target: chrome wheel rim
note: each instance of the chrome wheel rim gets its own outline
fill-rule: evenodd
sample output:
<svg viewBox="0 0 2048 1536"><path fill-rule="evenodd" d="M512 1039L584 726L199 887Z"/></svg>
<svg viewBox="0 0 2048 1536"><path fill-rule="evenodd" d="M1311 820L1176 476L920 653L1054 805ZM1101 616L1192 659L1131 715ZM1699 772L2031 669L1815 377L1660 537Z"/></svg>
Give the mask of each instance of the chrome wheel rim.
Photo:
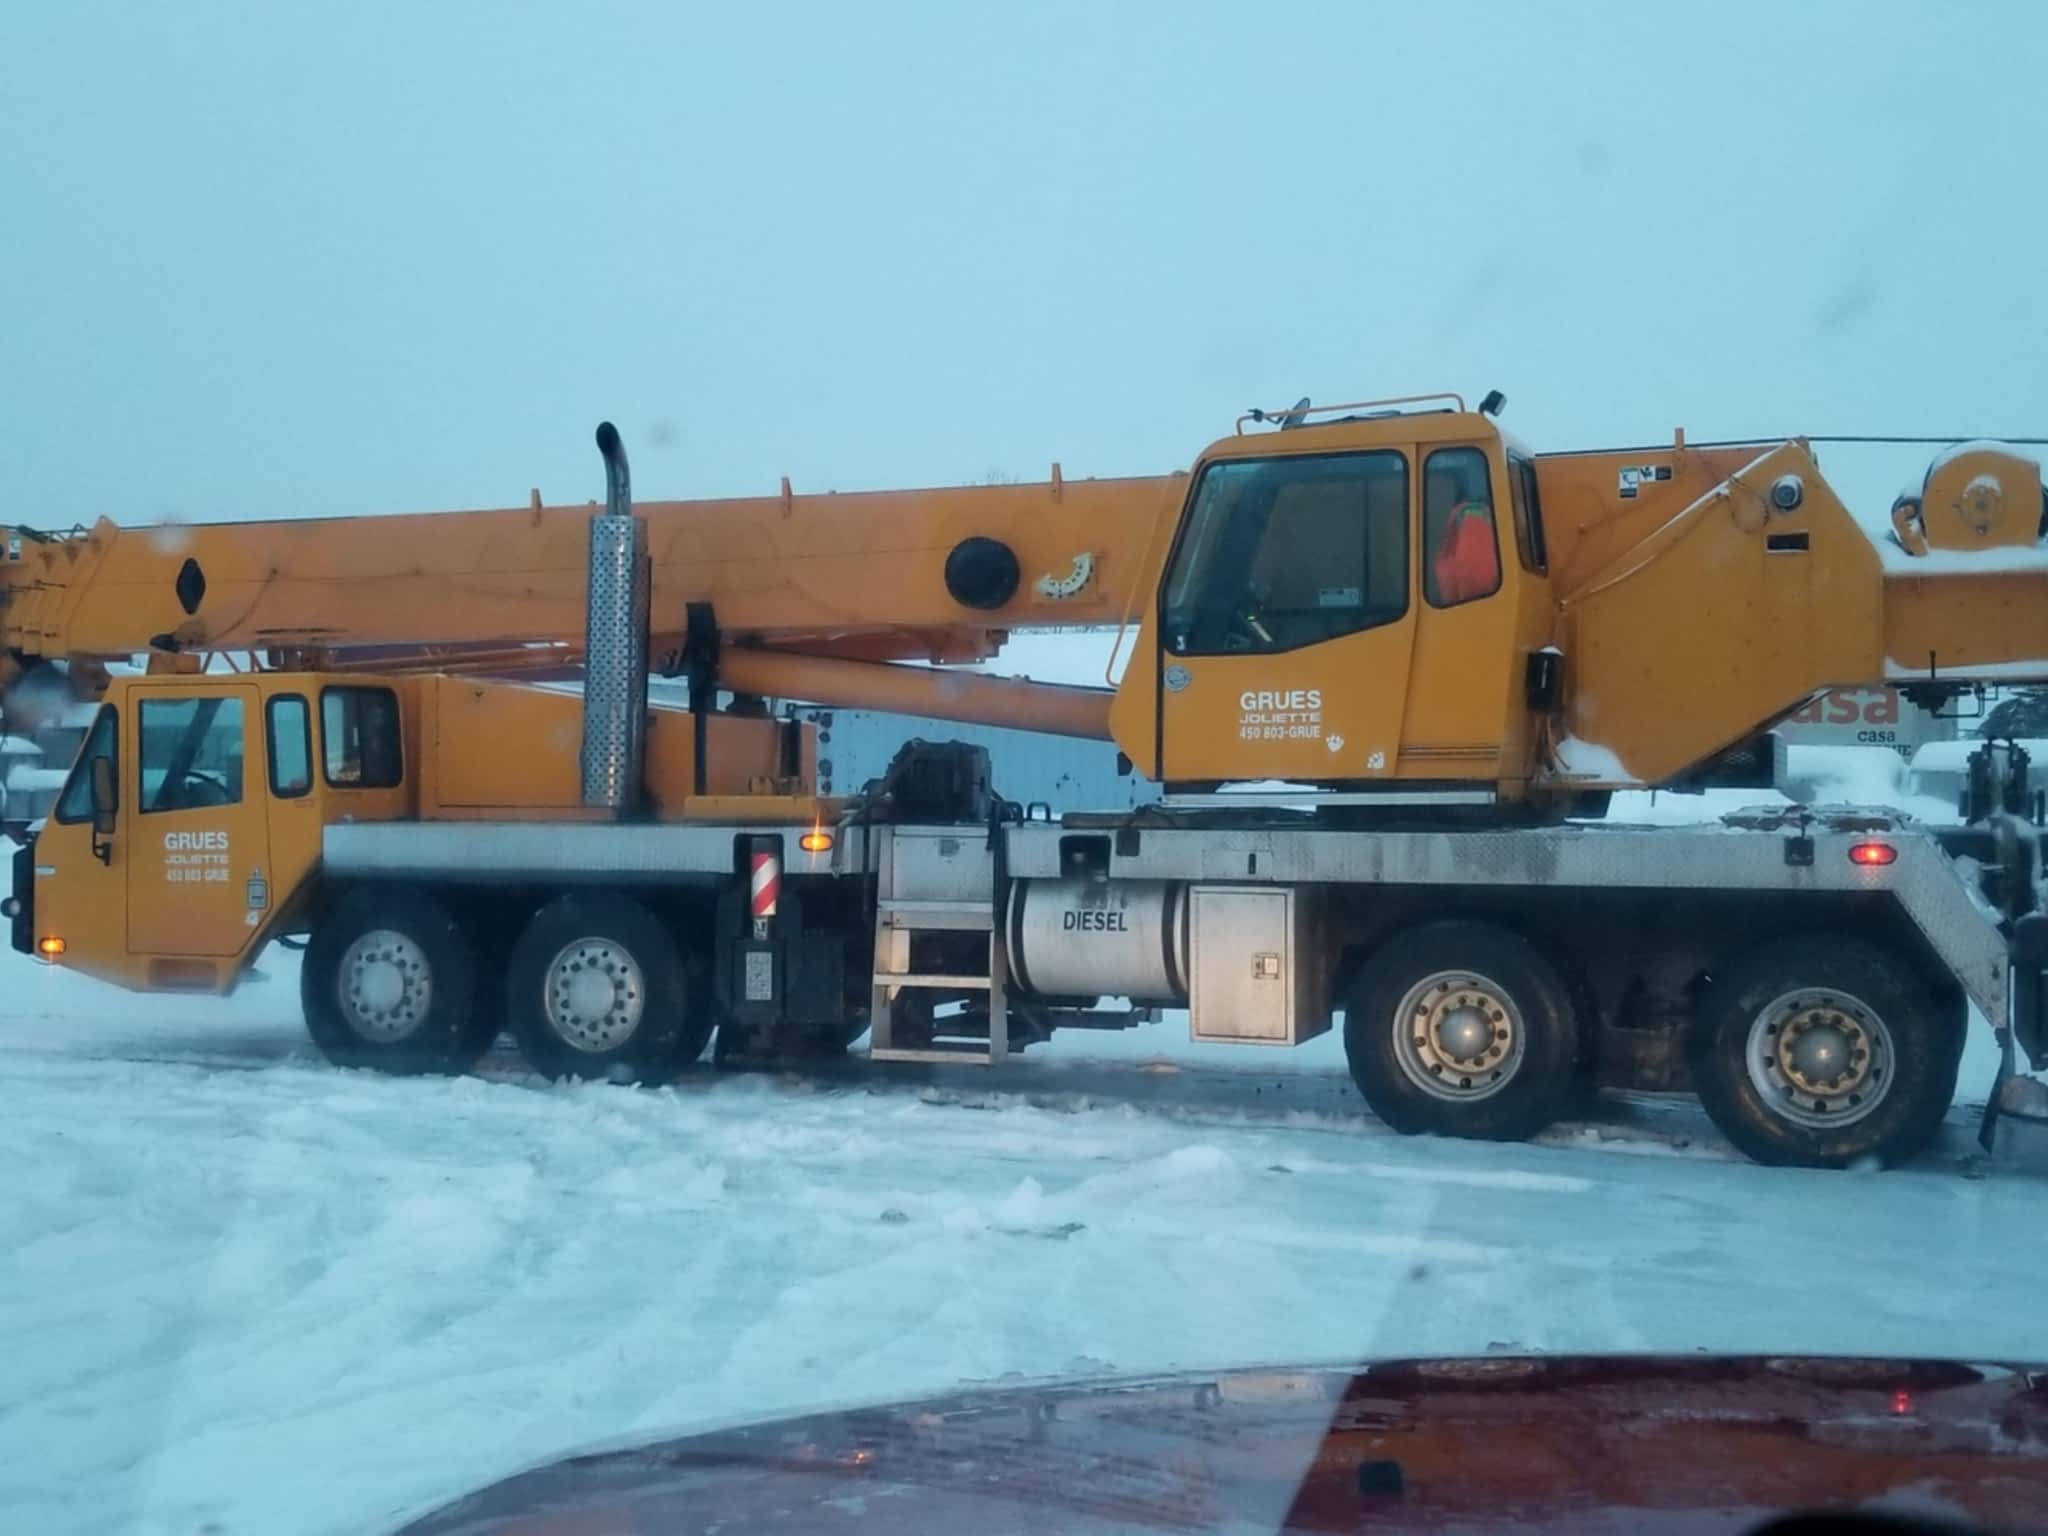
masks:
<svg viewBox="0 0 2048 1536"><path fill-rule="evenodd" d="M362 934L345 950L339 970L338 991L342 1010L351 1029L362 1038L379 1043L393 1043L409 1037L423 1025L432 1003L432 976L423 948L402 932L379 929Z"/></svg>
<svg viewBox="0 0 2048 1536"><path fill-rule="evenodd" d="M1404 994L1392 1021L1393 1052L1405 1077L1431 1097L1460 1104L1481 1101L1501 1092L1516 1076L1525 1053L1527 1031L1520 1010L1505 987L1482 974L1465 970L1446 970L1423 977Z"/></svg>
<svg viewBox="0 0 2048 1536"><path fill-rule="evenodd" d="M599 1054L617 1049L636 1033L645 1005L645 986L641 969L630 951L614 940L596 937L579 939L563 947L550 964L543 979L544 1006L551 1027L564 1042L584 1053Z"/></svg>
<svg viewBox="0 0 2048 1536"><path fill-rule="evenodd" d="M1835 989L1805 988L1786 992L1763 1007L1752 1021L1744 1051L1749 1079L1768 1110L1778 1118L1806 1129L1827 1129L1855 1124L1874 1112L1889 1094L1894 1074L1892 1039L1882 1018L1858 997Z"/></svg>

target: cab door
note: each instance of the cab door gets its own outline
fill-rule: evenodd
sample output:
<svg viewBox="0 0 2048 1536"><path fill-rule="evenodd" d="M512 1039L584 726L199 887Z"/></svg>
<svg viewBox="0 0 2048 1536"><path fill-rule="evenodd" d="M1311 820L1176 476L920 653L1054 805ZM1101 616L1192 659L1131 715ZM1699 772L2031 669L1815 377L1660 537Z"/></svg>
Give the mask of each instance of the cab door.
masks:
<svg viewBox="0 0 2048 1536"><path fill-rule="evenodd" d="M122 985L134 980L127 960L124 915L129 845L124 817L112 837L102 839L93 828L93 764L101 759L112 765L118 815L124 800L119 769L131 752L117 702L100 704L62 790L34 844L33 940L38 953L71 969Z"/></svg>
<svg viewBox="0 0 2048 1536"><path fill-rule="evenodd" d="M1397 763L1415 622L1409 547L1412 522L1411 455L1401 448L1211 461L1199 475L1162 592L1159 649L1161 778L1174 784L1258 780L1357 781L1389 776Z"/></svg>
<svg viewBox="0 0 2048 1536"><path fill-rule="evenodd" d="M1496 509L1504 502L1491 455L1479 444L1447 443L1422 447L1419 473L1421 538L1418 577L1421 598L1402 736L1402 777L1492 783L1503 776L1508 759L1520 761L1521 735L1511 735L1527 713L1519 695L1524 654L1547 638L1539 627L1533 642L1523 637L1525 615L1541 625L1548 616L1525 602L1522 573L1504 558L1505 543Z"/></svg>
<svg viewBox="0 0 2048 1536"><path fill-rule="evenodd" d="M269 908L269 851L259 752L251 749L251 731L258 721L256 688L247 684L207 683L139 687L132 692L135 746L124 789L134 813L127 818L128 946L132 955L226 957L241 953Z"/></svg>

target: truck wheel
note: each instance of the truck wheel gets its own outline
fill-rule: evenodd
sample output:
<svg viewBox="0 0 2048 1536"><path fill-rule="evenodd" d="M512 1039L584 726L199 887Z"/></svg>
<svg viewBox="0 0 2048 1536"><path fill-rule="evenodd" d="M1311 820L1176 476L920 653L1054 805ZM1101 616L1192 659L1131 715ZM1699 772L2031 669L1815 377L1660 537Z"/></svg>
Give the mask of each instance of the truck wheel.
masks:
<svg viewBox="0 0 2048 1536"><path fill-rule="evenodd" d="M552 1078L618 1078L638 1082L657 1081L701 1055L712 1022L706 1011L693 1007L681 953L667 929L641 904L621 896L571 895L556 899L533 917L513 947L507 967L505 1009L512 1033L532 1067Z"/></svg>
<svg viewBox="0 0 2048 1536"><path fill-rule="evenodd" d="M1555 1119L1571 1090L1575 1029L1569 988L1537 948L1512 932L1483 923L1459 920L1429 923L1387 939L1359 971L1345 998L1345 1048L1353 1078L1373 1113L1395 1131L1502 1140L1526 1139Z"/></svg>
<svg viewBox="0 0 2048 1536"><path fill-rule="evenodd" d="M468 937L447 907L435 897L417 890L358 888L343 895L312 929L301 971L302 1004L309 1033L322 1054L338 1065L405 1073L459 1072L472 1065L488 1044L473 1016L475 961Z"/></svg>
<svg viewBox="0 0 2048 1536"><path fill-rule="evenodd" d="M1869 945L1834 935L1814 935L1775 943L1734 961L1714 979L1691 1034L1692 1071L1698 1096L1714 1123L1743 1154L1763 1164L1837 1168L1872 1159L1889 1166L1909 1159L1929 1145L1953 1098L1961 1054L1961 1029L1945 1017L1912 972Z"/></svg>

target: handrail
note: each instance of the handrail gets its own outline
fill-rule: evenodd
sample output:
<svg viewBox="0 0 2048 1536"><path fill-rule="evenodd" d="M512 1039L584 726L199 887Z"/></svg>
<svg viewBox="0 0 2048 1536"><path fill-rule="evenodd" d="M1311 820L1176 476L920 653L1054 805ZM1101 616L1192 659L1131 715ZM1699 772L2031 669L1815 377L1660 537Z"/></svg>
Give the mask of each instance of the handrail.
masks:
<svg viewBox="0 0 2048 1536"><path fill-rule="evenodd" d="M1236 418L1235 427L1236 435L1244 435L1245 422L1261 423L1281 421L1291 416L1299 420L1309 416L1341 411L1384 407L1435 401L1452 401L1460 413L1468 409L1461 394L1450 390L1420 394L1318 406L1304 405L1270 411L1254 408Z"/></svg>

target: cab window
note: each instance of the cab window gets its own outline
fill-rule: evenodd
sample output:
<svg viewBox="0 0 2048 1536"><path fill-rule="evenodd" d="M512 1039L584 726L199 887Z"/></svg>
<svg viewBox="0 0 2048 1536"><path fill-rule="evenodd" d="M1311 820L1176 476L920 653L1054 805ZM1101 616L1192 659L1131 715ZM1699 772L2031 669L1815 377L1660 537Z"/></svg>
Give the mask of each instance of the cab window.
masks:
<svg viewBox="0 0 2048 1536"><path fill-rule="evenodd" d="M365 789L394 787L401 782L403 765L397 699L392 689L371 687L332 687L321 691L321 725L325 778L330 786Z"/></svg>
<svg viewBox="0 0 2048 1536"><path fill-rule="evenodd" d="M117 713L112 705L99 708L54 809L55 820L63 824L87 823L92 817L91 790L91 766L96 759L105 758L116 763L114 781L118 796Z"/></svg>
<svg viewBox="0 0 2048 1536"><path fill-rule="evenodd" d="M1186 526L1167 575L1163 631L1169 651L1184 655L1281 652L1389 623L1402 617L1408 606L1408 464L1400 451L1372 452L1216 463L1202 471Z"/></svg>
<svg viewBox="0 0 2048 1536"><path fill-rule="evenodd" d="M1547 551L1545 546L1537 478L1533 460L1525 456L1513 455L1509 461L1512 508L1519 557L1523 568L1537 574L1547 572Z"/></svg>
<svg viewBox="0 0 2048 1536"><path fill-rule="evenodd" d="M267 705L267 741L271 791L277 798L295 798L307 794L311 788L311 762L310 717L307 701L301 696L293 694L274 696Z"/></svg>
<svg viewBox="0 0 2048 1536"><path fill-rule="evenodd" d="M239 804L243 793L243 705L239 697L144 698L139 705L140 806L144 814Z"/></svg>
<svg viewBox="0 0 2048 1536"><path fill-rule="evenodd" d="M1423 579L1425 598L1433 607L1448 608L1494 595L1501 585L1501 567L1486 453L1474 447L1438 449L1430 454L1424 468L1424 551Z"/></svg>

